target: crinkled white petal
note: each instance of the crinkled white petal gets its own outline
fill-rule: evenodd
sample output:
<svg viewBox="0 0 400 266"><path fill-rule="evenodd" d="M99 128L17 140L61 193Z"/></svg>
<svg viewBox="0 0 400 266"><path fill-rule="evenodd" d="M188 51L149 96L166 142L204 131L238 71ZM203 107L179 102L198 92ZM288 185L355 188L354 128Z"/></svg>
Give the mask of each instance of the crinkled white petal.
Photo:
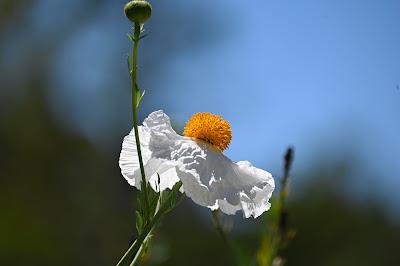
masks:
<svg viewBox="0 0 400 266"><path fill-rule="evenodd" d="M268 201L271 196L275 186L274 181L270 173L252 166L249 162L243 161L235 163L213 147L203 142L188 140L188 143L193 142L189 146L177 153L175 158L181 162L177 173L182 182L186 194L194 200L197 204L208 207L213 210L218 208L223 212L227 214L235 214L238 210L242 210L245 217L247 218L251 216L255 218L259 216L270 208L270 204Z"/></svg>
<svg viewBox="0 0 400 266"><path fill-rule="evenodd" d="M160 190L171 189L179 180L175 168L178 163L170 158L171 149L170 145L173 145L175 139L180 137L171 127L169 119L162 111L154 112L144 121L144 125L138 127L140 139L142 156L145 172L145 176L154 190ZM122 146L119 163L122 174L129 184L140 189L141 179L141 175L139 161L136 147L135 134L133 128L129 135L125 137ZM160 177L160 183L158 186L158 178L157 173Z"/></svg>
<svg viewBox="0 0 400 266"><path fill-rule="evenodd" d="M235 163L209 144L178 135L172 128L168 116L161 111L151 113L139 128L139 132L145 172L151 185L154 189L157 181L157 172L160 176L160 189L172 188L175 183L181 180L186 194L196 203L214 210L218 209L227 214L235 214L238 210L242 210L245 217L257 217L270 208L269 200L275 187L271 174L261 169L256 168L246 161ZM133 130L124 140L120 157L121 172L130 184L140 189L141 176Z"/></svg>

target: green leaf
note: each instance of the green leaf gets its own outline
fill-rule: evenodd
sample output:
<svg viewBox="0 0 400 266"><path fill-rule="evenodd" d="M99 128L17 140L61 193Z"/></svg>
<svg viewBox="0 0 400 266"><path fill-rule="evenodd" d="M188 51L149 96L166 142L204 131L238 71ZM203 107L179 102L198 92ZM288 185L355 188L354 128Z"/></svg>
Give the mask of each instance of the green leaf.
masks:
<svg viewBox="0 0 400 266"><path fill-rule="evenodd" d="M142 212L142 198L141 200L142 196L140 192L139 192L137 196L137 202L136 200L137 204L136 209L140 212Z"/></svg>
<svg viewBox="0 0 400 266"><path fill-rule="evenodd" d="M131 70L131 62L129 54L127 57L127 61L128 71L130 74Z"/></svg>
<svg viewBox="0 0 400 266"><path fill-rule="evenodd" d="M141 99L141 95L139 86L136 84L135 85L136 104L136 108L140 107L139 106L140 101Z"/></svg>
<svg viewBox="0 0 400 266"><path fill-rule="evenodd" d="M134 42L134 37L132 35L128 34L127 35L128 39L133 42Z"/></svg>
<svg viewBox="0 0 400 266"><path fill-rule="evenodd" d="M136 220L136 227L138 234L142 234L141 233L143 229L143 219L139 211L137 211L135 212Z"/></svg>
<svg viewBox="0 0 400 266"><path fill-rule="evenodd" d="M147 37L147 34L145 34L141 36L140 35L139 40L146 38L144 37Z"/></svg>
<svg viewBox="0 0 400 266"><path fill-rule="evenodd" d="M141 94L139 99L139 103L143 97L144 96L146 91L144 90Z"/></svg>
<svg viewBox="0 0 400 266"><path fill-rule="evenodd" d="M180 181L176 183L172 189L172 191L176 191L175 192L179 191L180 187L181 189L182 183L181 181Z"/></svg>
<svg viewBox="0 0 400 266"><path fill-rule="evenodd" d="M165 201L166 202L162 202L163 208L165 209L165 213L167 213L173 210L182 199L184 194L178 195L180 187L183 185L181 184L183 183L179 182L174 185L174 187L169 191L165 191L163 192L167 195L164 197Z"/></svg>
<svg viewBox="0 0 400 266"><path fill-rule="evenodd" d="M149 189L149 197L148 197L150 202L149 206L150 210L149 211L152 217L155 214L157 206L158 200L159 202L160 193L155 192L153 189Z"/></svg>

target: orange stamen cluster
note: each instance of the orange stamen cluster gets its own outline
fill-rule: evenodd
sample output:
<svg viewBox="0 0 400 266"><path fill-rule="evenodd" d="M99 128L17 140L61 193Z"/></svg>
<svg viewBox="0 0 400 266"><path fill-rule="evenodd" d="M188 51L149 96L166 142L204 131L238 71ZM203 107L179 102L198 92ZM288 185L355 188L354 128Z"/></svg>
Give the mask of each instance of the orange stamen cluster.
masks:
<svg viewBox="0 0 400 266"><path fill-rule="evenodd" d="M206 112L202 113L197 113L192 116L188 121L185 127L184 132L185 136L194 138L199 139L208 143L212 145L221 151L225 150L229 145L231 141L232 137L232 132L229 123L220 116Z"/></svg>

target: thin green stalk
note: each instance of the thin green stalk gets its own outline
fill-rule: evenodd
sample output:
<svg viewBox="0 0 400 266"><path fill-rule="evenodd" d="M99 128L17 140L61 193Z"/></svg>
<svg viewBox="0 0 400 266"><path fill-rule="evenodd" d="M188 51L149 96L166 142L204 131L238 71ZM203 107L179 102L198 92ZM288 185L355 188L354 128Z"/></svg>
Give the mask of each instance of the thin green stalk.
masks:
<svg viewBox="0 0 400 266"><path fill-rule="evenodd" d="M134 27L134 36L133 40L134 44L132 48L132 68L130 71L131 78L132 98L133 128L134 126L135 138L136 146L138 155L141 174L142 180L141 189L144 196L145 206L144 205L146 223L150 222L150 216L148 212L149 208L149 204L147 190L147 185L144 168L143 161L140 144L140 139L138 129L138 120L137 116L138 100L138 93L140 93L137 84L137 50L140 38L140 24L135 22Z"/></svg>
<svg viewBox="0 0 400 266"><path fill-rule="evenodd" d="M133 258L133 262L129 264L130 265L136 265L132 263L137 263L143 250L144 245L147 241L153 229L157 224L161 218L164 210L159 210L156 214L151 220L145 227L142 232L137 238L133 244L132 244L124 255L118 263L117 266L129 265L127 263Z"/></svg>
<svg viewBox="0 0 400 266"><path fill-rule="evenodd" d="M145 227L142 232L135 241L129 248L127 251L118 263L117 266L120 266L127 265L133 256L135 262L137 260L141 257L137 256L140 250L145 243L145 241L151 233L151 232L153 228L159 221L162 216L163 213L159 212L153 217L153 218ZM128 264L131 265L133 264Z"/></svg>
<svg viewBox="0 0 400 266"><path fill-rule="evenodd" d="M144 250L145 246L150 239L150 238L152 234L152 229L150 232L144 240L142 245L139 248L139 249L136 254L132 262L129 266L134 266L139 264L142 254Z"/></svg>
<svg viewBox="0 0 400 266"><path fill-rule="evenodd" d="M126 264L126 263L129 259L129 257L131 257L132 250L134 246L135 246L137 241L135 240L134 242L128 249L120 260L117 264L116 266L121 266Z"/></svg>
<svg viewBox="0 0 400 266"><path fill-rule="evenodd" d="M143 248L156 225L158 224L162 217L168 210L170 206L171 198L175 196L175 193L170 193L165 201L163 205L159 206L158 210L154 216L147 225L146 225L141 233L127 251L118 263L117 266L123 266L133 258L133 260L130 265L135 265L140 259L140 253L142 252ZM182 184L181 182L175 190L178 191Z"/></svg>

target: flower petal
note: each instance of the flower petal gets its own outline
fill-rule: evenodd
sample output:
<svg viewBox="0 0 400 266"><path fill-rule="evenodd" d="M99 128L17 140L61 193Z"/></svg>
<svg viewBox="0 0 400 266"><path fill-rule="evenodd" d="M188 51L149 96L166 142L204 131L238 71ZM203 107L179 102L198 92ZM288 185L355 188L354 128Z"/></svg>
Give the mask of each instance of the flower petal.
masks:
<svg viewBox="0 0 400 266"><path fill-rule="evenodd" d="M145 120L142 126L138 127L140 139L143 162L146 177L151 186L156 190L160 189L162 191L167 188L171 189L179 180L175 168L178 162L171 160L171 152L176 138L182 138L172 129L169 117L161 111L157 111L150 114ZM129 184L140 189L141 175L139 161L136 147L135 134L133 128L129 135L125 137L122 146L119 163L122 174ZM158 178L157 174L160 175L160 183L158 186Z"/></svg>
<svg viewBox="0 0 400 266"><path fill-rule="evenodd" d="M234 214L239 210L243 210L243 213L246 218L252 216L256 218L271 207L268 201L271 196L275 186L274 181L270 173L252 166L249 162L243 161L235 163L220 152L208 144L202 142L190 140L186 140L182 145L183 148L175 155L177 160L182 163L177 171L178 175L182 182L185 193L194 200L197 204L208 207L213 210L218 208L223 212L227 214Z"/></svg>

